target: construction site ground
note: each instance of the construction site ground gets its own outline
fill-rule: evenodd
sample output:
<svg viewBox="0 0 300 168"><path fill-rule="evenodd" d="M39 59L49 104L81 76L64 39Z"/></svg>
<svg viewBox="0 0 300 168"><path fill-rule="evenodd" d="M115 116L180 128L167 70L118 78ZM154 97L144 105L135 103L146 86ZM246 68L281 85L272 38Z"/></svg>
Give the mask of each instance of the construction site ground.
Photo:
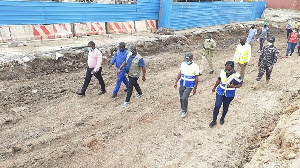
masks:
<svg viewBox="0 0 300 168"><path fill-rule="evenodd" d="M276 126L284 110L300 93L300 73L299 69L300 57L296 52L289 58L285 58L287 43L285 30L279 22L270 26L272 36L276 37L275 44L281 52L278 62L274 67L269 86L265 85L265 75L262 80L263 86L257 90L251 89L258 73L259 43L254 44L252 57L246 69L245 79L242 87L237 89L236 97L231 104L224 125L218 125L213 128L209 128L215 101L215 94L211 91L226 61L231 60L241 36L245 36L251 22L243 24L237 23L206 28L198 28L181 31L176 31L174 35L162 35L150 33L139 33L132 35L117 35L88 37L77 39L37 42L22 47L10 48L1 47L2 53L29 53L48 52L68 48L61 57L53 58L39 57L37 53L34 59L21 62L14 61L1 64L0 85L0 167L154 167L240 168L250 161L253 155L261 145L270 135ZM123 83L116 99L111 98L117 75L116 67L109 69L108 65L114 50L121 41L132 44L136 44L146 63L146 81L138 80L144 94L140 99L132 98L130 104L127 108L122 108L126 95ZM180 110L179 93L173 86L182 61L186 52L193 52L195 62L199 65L201 60L202 46L206 30L210 31L218 44L213 60L215 73L209 74L207 63L203 74L199 79L197 93L189 97L189 106L187 118L182 119L179 114ZM86 68L87 51L84 47L89 40L94 40L99 48L107 44L114 46L105 48L103 65L103 76L107 89L107 93L99 97L100 87L95 77L93 78L84 97L74 94L80 90L84 80ZM262 24L261 20L254 23ZM81 50L76 55L76 50Z"/></svg>

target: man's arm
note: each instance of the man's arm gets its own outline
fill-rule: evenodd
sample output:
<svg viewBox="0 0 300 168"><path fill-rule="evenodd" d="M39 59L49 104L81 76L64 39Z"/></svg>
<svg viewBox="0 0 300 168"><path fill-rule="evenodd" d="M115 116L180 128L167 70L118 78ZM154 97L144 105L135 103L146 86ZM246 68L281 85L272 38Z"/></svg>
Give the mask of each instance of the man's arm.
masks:
<svg viewBox="0 0 300 168"><path fill-rule="evenodd" d="M176 78L176 80L174 86L175 90L177 88L177 84L179 80L181 77L181 72L180 70Z"/></svg>
<svg viewBox="0 0 300 168"><path fill-rule="evenodd" d="M101 66L102 62L102 54L99 50L99 52L97 52L97 63L93 71L93 73L94 73L98 72Z"/></svg>
<svg viewBox="0 0 300 168"><path fill-rule="evenodd" d="M142 75L142 80L145 81L146 81L146 69L144 65L142 68L143 77Z"/></svg>
<svg viewBox="0 0 300 168"><path fill-rule="evenodd" d="M248 47L248 55L247 59L245 63L246 66L247 64L250 60L252 56L251 49L252 51L251 46L252 45L248 45L249 49Z"/></svg>
<svg viewBox="0 0 300 168"><path fill-rule="evenodd" d="M215 84L212 90L212 92L215 92L216 88L221 82L222 81L218 79Z"/></svg>
<svg viewBox="0 0 300 168"><path fill-rule="evenodd" d="M216 48L216 43L212 38L212 46L211 50L215 50Z"/></svg>
<svg viewBox="0 0 300 168"><path fill-rule="evenodd" d="M122 65L120 67L118 71L118 73L120 73L122 68L126 66L127 64L125 60Z"/></svg>
<svg viewBox="0 0 300 168"><path fill-rule="evenodd" d="M195 75L195 84L193 90L193 94L197 93L196 92L198 83L199 75Z"/></svg>

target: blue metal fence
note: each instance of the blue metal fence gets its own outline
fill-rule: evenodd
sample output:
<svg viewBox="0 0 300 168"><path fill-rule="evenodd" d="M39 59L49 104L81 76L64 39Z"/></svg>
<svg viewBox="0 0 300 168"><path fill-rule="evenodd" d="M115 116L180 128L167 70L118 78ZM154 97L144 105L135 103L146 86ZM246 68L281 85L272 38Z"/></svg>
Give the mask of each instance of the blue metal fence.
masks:
<svg viewBox="0 0 300 168"><path fill-rule="evenodd" d="M240 3L234 2L201 2L179 3L172 3L170 15L170 23L165 25L161 24L159 26L170 28L174 30L178 30L196 27L203 27L215 25L220 24L224 24L229 23L235 21L235 22L250 21L257 19L255 18L260 18L263 11L265 7L265 1L261 1L259 2L238 2Z"/></svg>
<svg viewBox="0 0 300 168"><path fill-rule="evenodd" d="M110 4L88 3L72 3L54 2L32 1L7 1L3 0L5 1L0 1L0 25L14 25L37 24L71 23L94 22L108 22L127 21L150 20L158 20L158 17L160 0L139 0L138 4Z"/></svg>
<svg viewBox="0 0 300 168"><path fill-rule="evenodd" d="M179 3L173 3L172 0L138 0L138 4L108 4L86 3L72 3L54 2L32 1L14 1L2 0L0 3L0 25L15 25L38 24L72 23L97 22L110 22L127 21L150 20L159 20L159 27L165 27L177 30L198 27L202 27L229 23L234 21L238 22L243 21L250 21L260 17L265 7L265 1L253 2L201 2Z"/></svg>

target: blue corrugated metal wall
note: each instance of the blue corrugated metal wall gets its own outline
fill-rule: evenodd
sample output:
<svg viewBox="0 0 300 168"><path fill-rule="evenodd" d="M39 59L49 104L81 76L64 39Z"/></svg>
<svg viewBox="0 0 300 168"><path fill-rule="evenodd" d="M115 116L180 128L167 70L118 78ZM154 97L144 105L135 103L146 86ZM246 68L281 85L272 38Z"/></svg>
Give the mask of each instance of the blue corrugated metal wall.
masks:
<svg viewBox="0 0 300 168"><path fill-rule="evenodd" d="M172 9L170 15L170 23L168 28L170 28L174 30L178 30L196 27L203 27L215 25L220 24L224 24L229 23L234 21L238 22L245 21L251 21L256 18L260 18L263 11L265 7L265 1L261 1L259 2L205 2L177 3L172 3Z"/></svg>
<svg viewBox="0 0 300 168"><path fill-rule="evenodd" d="M138 4L117 4L119 5L111 4L83 3L70 3L34 1L11 1L5 0L0 2L0 25L14 25L37 24L71 23L98 22L138 21L139 20L159 20L159 27L165 27L177 30L198 27L202 27L229 23L235 21L250 21L260 17L265 7L265 1L253 2L205 2L177 3L172 3L172 0L138 0Z"/></svg>
<svg viewBox="0 0 300 168"><path fill-rule="evenodd" d="M108 22L127 21L150 20L158 20L159 12L160 0L139 0L137 4L117 4L119 5L111 4L83 3L66 3L58 2L28 1L7 1L3 0L5 1L0 1L0 25L14 25L37 24L71 23L94 22Z"/></svg>

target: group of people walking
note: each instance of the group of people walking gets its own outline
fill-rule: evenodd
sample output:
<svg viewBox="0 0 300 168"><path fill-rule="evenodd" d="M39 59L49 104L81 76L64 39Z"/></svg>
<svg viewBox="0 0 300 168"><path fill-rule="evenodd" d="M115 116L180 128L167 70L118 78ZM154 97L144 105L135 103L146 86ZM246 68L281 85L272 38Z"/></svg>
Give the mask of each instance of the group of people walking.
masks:
<svg viewBox="0 0 300 168"><path fill-rule="evenodd" d="M223 106L223 112L219 122L222 126L225 122L225 118L231 102L235 96L236 88L240 88L244 82L245 70L251 58L253 45L256 40L255 36L257 32L253 24L249 32L248 38L244 37L240 38L240 42L237 46L232 60L225 63L224 69L222 69L212 90L212 92L216 92L215 107L214 107L212 120L209 124L210 127L214 127L217 123L217 117L222 104ZM195 94L197 89L199 76L202 75L203 70L204 60L207 60L209 65L210 71L208 72L212 75L214 71L212 62L213 52L216 47L216 42L212 38L212 34L206 34L204 42L200 69L193 59L193 55L191 52L186 54L182 63L173 88L177 88L178 81L180 80L179 94L181 107L180 114L182 118L186 117L188 109L188 99L191 92ZM270 32L266 22L260 30L259 35L260 46L259 51L260 55L258 63L259 71L257 76L255 85L251 88L258 89L261 79L266 71L266 83L269 83L270 78L273 67L276 63L279 55L279 51L275 46L275 37L269 37ZM239 73L234 69L236 64L239 68ZM264 45L265 40L267 40L269 44Z"/></svg>
<svg viewBox="0 0 300 168"><path fill-rule="evenodd" d="M145 63L141 55L139 55L137 51L136 46L130 46L130 52L125 48L126 46L124 42L121 42L118 49L110 63L110 67L115 64L118 70L118 74L117 78L116 85L113 91L112 98L116 98L120 87L123 82L127 88L123 91L127 92L127 95L125 101L122 107L127 107L129 104L131 96L132 96L133 88L134 86L137 92L136 98L140 98L143 94L143 93L138 83L141 71L143 75L141 80L146 81L146 72ZM95 47L95 43L91 40L88 44L88 58L87 62L88 66L87 68L85 80L83 85L81 91L76 93L79 95L85 96L85 93L88 86L92 77L95 76L98 80L102 90L98 95L106 94L105 84L103 80L101 72L102 70L102 53ZM129 75L127 80L126 73Z"/></svg>
<svg viewBox="0 0 300 168"><path fill-rule="evenodd" d="M217 117L222 104L223 106L223 112L220 121L220 125L224 124L226 115L228 111L231 102L235 96L236 88L240 88L244 82L245 74L245 70L251 58L253 45L256 40L255 36L257 33L254 24L249 31L249 36L240 38L240 42L237 46L232 60L226 62L218 77L214 86L211 91L216 93L216 97L212 120L208 126L213 127L217 124ZM123 82L126 87L125 91L127 94L125 101L122 107L128 107L134 86L137 92L136 98L140 98L143 94L138 82L141 73L142 71L142 80L146 81L146 72L145 63L141 55L138 54L136 46L131 46L128 51L124 42L119 43L119 48L110 62L110 67L115 64L118 71L116 85L112 94L112 98L116 98L121 85ZM210 74L214 74L214 69L212 61L214 51L217 45L211 34L206 34L203 46L202 59L200 67L196 64L192 53L188 53L184 56L184 60L181 65L173 88L177 88L178 81L180 81L179 94L181 107L180 114L182 118L187 117L188 107L188 100L191 93L195 94L197 90L199 76L202 75L204 68L204 62L206 59L209 65ZM256 79L256 83L253 87L253 89L258 89L261 79L266 71L266 82L268 85L273 67L277 61L279 54L278 49L274 46L275 41L275 37L269 37L270 32L266 22L264 25L259 31L259 38L260 44L259 51L260 55L258 63L259 71ZM102 77L102 54L99 50L95 48L95 43L91 40L88 44L88 66L86 72L86 76L81 91L76 94L84 96L92 76L95 76L98 80L101 87L101 91L99 95L106 94L105 84ZM239 66L239 73L235 70L235 66ZM267 45L263 45L267 38L268 43ZM295 37L291 33L289 36ZM129 76L127 80L126 74Z"/></svg>

